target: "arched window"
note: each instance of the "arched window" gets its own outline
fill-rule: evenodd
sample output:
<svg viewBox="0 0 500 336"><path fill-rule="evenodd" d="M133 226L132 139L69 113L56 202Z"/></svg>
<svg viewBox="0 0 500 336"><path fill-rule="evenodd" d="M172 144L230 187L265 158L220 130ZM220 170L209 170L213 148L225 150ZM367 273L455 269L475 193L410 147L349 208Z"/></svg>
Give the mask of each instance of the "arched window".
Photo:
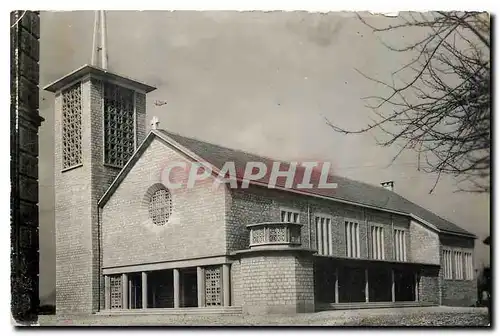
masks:
<svg viewBox="0 0 500 336"><path fill-rule="evenodd" d="M172 211L172 200L170 192L162 185L154 185L148 192L149 197L148 204L148 208L149 216L155 225L160 226L165 225L168 221L171 215Z"/></svg>

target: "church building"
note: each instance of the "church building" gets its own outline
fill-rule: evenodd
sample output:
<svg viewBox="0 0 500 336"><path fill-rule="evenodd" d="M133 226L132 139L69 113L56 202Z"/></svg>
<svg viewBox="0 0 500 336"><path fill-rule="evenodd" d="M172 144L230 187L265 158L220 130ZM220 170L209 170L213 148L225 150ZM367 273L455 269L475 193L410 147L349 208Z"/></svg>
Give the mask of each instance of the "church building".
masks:
<svg viewBox="0 0 500 336"><path fill-rule="evenodd" d="M238 171L249 162L271 163L271 159L176 134L146 121L146 96L154 87L110 71L103 64L83 66L44 88L55 93L55 216L56 238L56 313L107 314L250 314L315 312L320 310L435 305L471 305L477 300L473 267L475 235L394 193L392 181L376 186L336 176L330 176L339 186L335 189L300 189L279 184L273 189L266 186L266 178L251 182L248 188L212 187L213 176L191 188L168 188L163 179L164 168L171 162L205 162L216 171L229 161L234 162ZM176 169L176 178L185 180L187 172Z"/></svg>

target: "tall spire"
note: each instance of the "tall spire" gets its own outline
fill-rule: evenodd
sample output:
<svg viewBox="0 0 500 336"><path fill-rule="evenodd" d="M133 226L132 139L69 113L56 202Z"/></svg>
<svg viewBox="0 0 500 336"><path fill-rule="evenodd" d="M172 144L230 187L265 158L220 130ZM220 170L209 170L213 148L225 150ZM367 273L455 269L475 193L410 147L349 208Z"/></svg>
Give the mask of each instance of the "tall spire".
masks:
<svg viewBox="0 0 500 336"><path fill-rule="evenodd" d="M92 58L91 65L100 67L103 69L107 70L108 66L107 41L107 36L106 17L104 9L99 11L95 11L93 39L92 54Z"/></svg>

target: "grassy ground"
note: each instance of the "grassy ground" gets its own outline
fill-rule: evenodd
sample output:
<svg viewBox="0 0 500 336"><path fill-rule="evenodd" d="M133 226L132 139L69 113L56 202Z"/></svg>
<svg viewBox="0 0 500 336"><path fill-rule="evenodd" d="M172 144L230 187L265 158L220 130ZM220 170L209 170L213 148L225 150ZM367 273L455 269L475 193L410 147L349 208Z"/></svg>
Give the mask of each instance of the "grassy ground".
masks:
<svg viewBox="0 0 500 336"><path fill-rule="evenodd" d="M347 311L331 311L289 316L277 315L255 316L244 315L240 316L180 316L158 315L114 316L58 316L50 315L40 316L39 322L41 326L178 326L307 326L488 326L487 310L483 308L431 307L424 308L400 308L351 310Z"/></svg>

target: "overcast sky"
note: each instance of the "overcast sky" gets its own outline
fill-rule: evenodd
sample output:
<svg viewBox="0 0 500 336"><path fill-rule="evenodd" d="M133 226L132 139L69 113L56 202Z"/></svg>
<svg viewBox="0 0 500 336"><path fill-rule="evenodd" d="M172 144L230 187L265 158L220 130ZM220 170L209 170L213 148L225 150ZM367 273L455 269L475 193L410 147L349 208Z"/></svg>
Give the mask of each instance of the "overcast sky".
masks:
<svg viewBox="0 0 500 336"><path fill-rule="evenodd" d="M432 194L427 193L433 186L435 177L417 171L415 153L406 153L388 167L398 148L379 148L373 139L381 134L346 136L335 133L324 123L325 117L342 126L354 128L364 126L369 121L370 111L364 106L363 97L380 94L381 88L360 75L356 69L370 76L385 79L407 60L405 56L388 51L352 13L334 13L324 14L301 12L111 12L107 13L108 34L109 70L143 81L158 88L147 96L147 119L158 116L161 128L207 141L280 159L301 161L314 160L331 161L336 174L375 184L394 179L396 192L479 236L475 265L489 264L489 251L481 242L489 233L489 195L457 193L454 180L445 176ZM91 60L93 12L42 12L41 17L40 85L44 86ZM55 286L55 264L53 158L54 138L53 132L54 96L48 92L42 92L40 111L45 120L40 129L40 286L41 298L52 296ZM416 36L391 34L389 42L404 43ZM378 25L387 25L397 19L382 17L370 17L371 22ZM158 107L152 103L156 100L165 100L169 104Z"/></svg>

